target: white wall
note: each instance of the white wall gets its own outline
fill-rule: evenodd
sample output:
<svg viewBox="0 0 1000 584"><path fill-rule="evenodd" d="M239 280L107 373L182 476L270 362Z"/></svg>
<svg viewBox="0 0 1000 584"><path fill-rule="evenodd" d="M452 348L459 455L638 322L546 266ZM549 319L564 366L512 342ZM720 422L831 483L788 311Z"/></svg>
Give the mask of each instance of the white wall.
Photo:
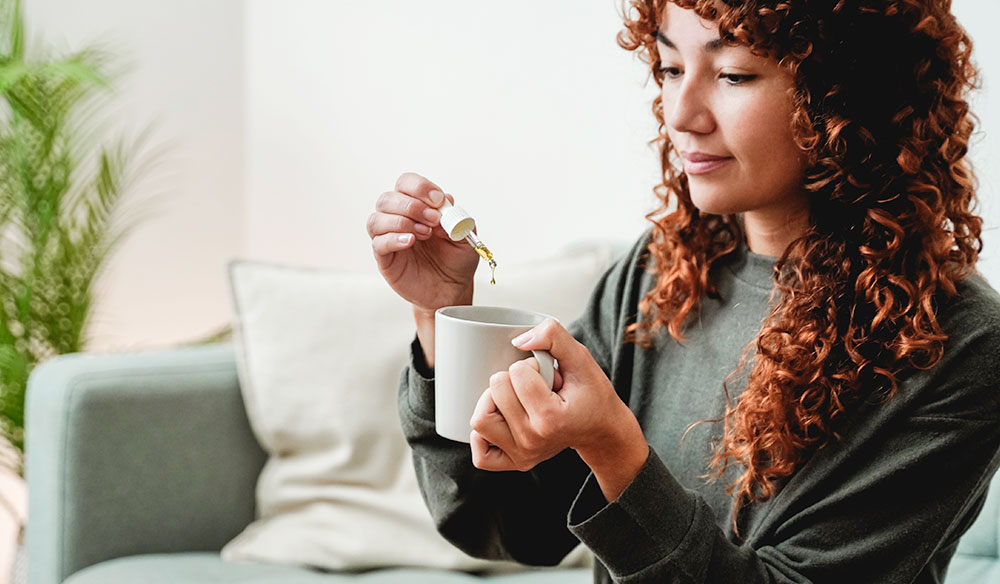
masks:
<svg viewBox="0 0 1000 584"><path fill-rule="evenodd" d="M477 219L481 236L502 261L547 254L564 242L590 235L632 238L646 225L641 218L653 203L650 187L657 181L658 164L646 142L656 131L648 106L656 88L645 85L647 69L614 42L621 25L617 0L605 0L583 11L573 0L508 1L501 10L459 0L338 2L299 0L292 3L252 0L248 3L247 45L248 81L247 216L244 249L249 256L365 270L372 266L364 222L379 192L390 189L399 172L411 170L426 175L456 196ZM1000 65L985 56L1000 54L984 16L999 9L993 3L959 0L955 10L980 42L977 55L987 83L975 102L987 132L978 134L973 159L982 180L983 210L989 213L990 229L997 224L989 201L1000 182L995 166L987 164L998 133L987 130L1000 122L988 115L997 105L986 99L989 77ZM982 269L1000 282L1000 268L993 259L990 230Z"/></svg>
<svg viewBox="0 0 1000 584"><path fill-rule="evenodd" d="M621 25L617 0L582 4L569 0L512 0L501 5L452 0L340 0L233 0L153 2L149 0L24 0L31 28L76 49L94 38L116 41L136 64L122 92L121 122L133 128L158 117L161 138L174 141L171 159L158 176L161 216L145 224L115 257L101 287L92 348L99 350L167 344L201 336L229 320L224 262L236 256L375 272L364 224L377 196L403 171L423 172L457 197L478 219L480 233L502 264L550 254L565 243L588 237L632 238L644 228L659 168L653 149L645 143L656 132L649 106L656 88L645 85L645 68L614 42ZM1000 165L988 164L1000 150L1000 105L989 81L1000 78L1000 43L986 26L996 20L1000 6L981 0L955 0L955 11L973 35L985 85L973 102L984 126L973 149L988 226L982 269L994 283L1000 283L998 212L992 201L1000 185Z"/></svg>
<svg viewBox="0 0 1000 584"><path fill-rule="evenodd" d="M146 0L23 0L29 42L53 46L61 56L93 44L108 45L130 70L123 79L109 113L116 119L106 135L112 139L123 131L130 136L152 123L154 129L148 144L168 148L158 167L151 169L132 193L134 210L148 216L110 261L96 292L89 348L98 351L160 346L199 338L228 322L228 298L223 277L225 261L237 254L241 244L243 179L243 2L239 0L172 0L163 3Z"/></svg>
<svg viewBox="0 0 1000 584"><path fill-rule="evenodd" d="M973 39L973 59L980 72L980 88L973 93L971 101L974 113L978 116L980 124L970 147L970 158L979 181L980 210L985 220L983 237L984 249L979 269L995 288L1000 289L1000 234L1000 200L1000 164L997 159L1000 154L1000 38L991 24L1000 19L1000 3L993 0L953 0L953 12Z"/></svg>
<svg viewBox="0 0 1000 584"><path fill-rule="evenodd" d="M614 38L621 26L614 0L602 0L582 11L577 1L513 0L499 6L460 0L335 2L307 0L285 3L249 0L247 27L247 213L244 248L247 255L282 261L375 270L364 222L381 192L392 189L397 176L406 170L421 173L455 196L477 220L479 234L502 263L552 254L567 241L595 236L633 238L641 230L658 172L655 152L645 142L656 135L649 108L655 87L642 87L647 73L631 55L618 47Z"/></svg>

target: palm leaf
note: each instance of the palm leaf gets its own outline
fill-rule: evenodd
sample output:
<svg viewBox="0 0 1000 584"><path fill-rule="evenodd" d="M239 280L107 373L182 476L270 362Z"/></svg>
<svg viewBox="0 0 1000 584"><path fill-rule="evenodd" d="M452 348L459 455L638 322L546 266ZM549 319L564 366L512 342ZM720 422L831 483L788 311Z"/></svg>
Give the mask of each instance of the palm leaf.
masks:
<svg viewBox="0 0 1000 584"><path fill-rule="evenodd" d="M28 376L37 364L55 355L82 350L93 299L94 283L111 253L138 221L122 221L123 199L135 181L133 154L149 136L144 132L133 144L119 139L109 147L99 145L98 111L105 106L112 76L110 52L91 47L62 59L26 60L19 0L0 0L0 107L6 110L0 113L0 430L17 448L23 448L24 400ZM155 152L146 160L155 161L161 153Z"/></svg>

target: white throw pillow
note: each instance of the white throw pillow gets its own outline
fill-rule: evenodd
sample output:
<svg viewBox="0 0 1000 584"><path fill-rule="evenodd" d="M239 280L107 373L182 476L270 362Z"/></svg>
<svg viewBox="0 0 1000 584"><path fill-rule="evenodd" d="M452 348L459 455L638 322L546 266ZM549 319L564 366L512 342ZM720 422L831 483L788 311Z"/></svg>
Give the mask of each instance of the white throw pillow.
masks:
<svg viewBox="0 0 1000 584"><path fill-rule="evenodd" d="M405 566L476 571L510 569L511 564L473 559L449 544L437 533L419 492L409 449L399 425L396 403L397 386L415 333L410 307L389 288L373 267L371 273L359 274L234 260L229 267L234 310L234 334L239 378L251 428L269 456L257 483L257 519L221 550L225 560L284 563L336 570ZM548 313L567 323L581 313L595 283L611 262L610 246L601 246L522 266L499 266L496 287L488 284L488 269L477 275L477 304L507 305ZM587 558L581 546L573 561Z"/></svg>

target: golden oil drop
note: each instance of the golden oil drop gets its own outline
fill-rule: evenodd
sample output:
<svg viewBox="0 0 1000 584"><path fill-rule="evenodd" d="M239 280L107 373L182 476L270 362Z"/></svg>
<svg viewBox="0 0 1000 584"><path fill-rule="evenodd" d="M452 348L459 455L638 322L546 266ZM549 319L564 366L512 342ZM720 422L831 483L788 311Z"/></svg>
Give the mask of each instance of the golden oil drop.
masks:
<svg viewBox="0 0 1000 584"><path fill-rule="evenodd" d="M483 260L487 262L491 270L491 284L495 286L495 270L497 266L497 263L494 258L493 254L482 242L477 240L477 242L474 246L475 251L481 256Z"/></svg>

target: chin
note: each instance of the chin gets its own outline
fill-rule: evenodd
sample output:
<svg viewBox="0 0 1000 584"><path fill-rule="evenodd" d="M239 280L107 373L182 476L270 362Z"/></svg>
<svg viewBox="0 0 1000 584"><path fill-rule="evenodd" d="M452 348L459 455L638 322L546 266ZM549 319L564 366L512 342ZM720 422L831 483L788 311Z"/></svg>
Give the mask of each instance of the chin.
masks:
<svg viewBox="0 0 1000 584"><path fill-rule="evenodd" d="M703 213L725 215L739 213L746 210L739 203L742 197L733 195L738 192L735 188L713 187L707 187L692 184L693 181L689 181L689 189L692 202L696 208Z"/></svg>

